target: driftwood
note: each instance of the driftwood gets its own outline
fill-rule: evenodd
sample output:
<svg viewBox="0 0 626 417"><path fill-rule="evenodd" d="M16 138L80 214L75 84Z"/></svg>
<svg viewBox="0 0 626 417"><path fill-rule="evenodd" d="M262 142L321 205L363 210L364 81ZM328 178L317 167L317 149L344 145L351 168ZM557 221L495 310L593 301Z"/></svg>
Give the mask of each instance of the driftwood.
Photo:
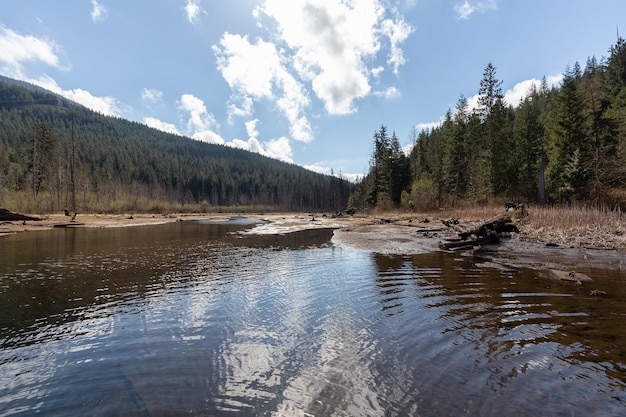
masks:
<svg viewBox="0 0 626 417"><path fill-rule="evenodd" d="M440 245L441 249L448 250L461 250L472 249L483 245L500 243L500 237L496 233L492 233L487 236L478 238L473 240L465 240L453 241L441 242Z"/></svg>
<svg viewBox="0 0 626 417"><path fill-rule="evenodd" d="M485 237L494 232L498 234L515 232L519 232L519 230L512 220L511 216L508 214L501 214L473 228L468 231L459 233L460 239L467 239L473 235L477 237Z"/></svg>
<svg viewBox="0 0 626 417"><path fill-rule="evenodd" d="M499 243L501 237L505 234L513 232L520 232L509 214L502 214L484 222L477 226L467 231L458 233L461 240L442 242L440 245L441 248L447 250L458 250L471 249L482 245ZM473 239L467 240L473 236Z"/></svg>
<svg viewBox="0 0 626 417"><path fill-rule="evenodd" d="M71 222L70 223L66 223L54 224L53 227L56 228L71 228L85 226L85 223Z"/></svg>
<svg viewBox="0 0 626 417"><path fill-rule="evenodd" d="M24 215L17 213L10 212L10 211L6 209L0 208L0 221L41 221L41 219L39 218Z"/></svg>

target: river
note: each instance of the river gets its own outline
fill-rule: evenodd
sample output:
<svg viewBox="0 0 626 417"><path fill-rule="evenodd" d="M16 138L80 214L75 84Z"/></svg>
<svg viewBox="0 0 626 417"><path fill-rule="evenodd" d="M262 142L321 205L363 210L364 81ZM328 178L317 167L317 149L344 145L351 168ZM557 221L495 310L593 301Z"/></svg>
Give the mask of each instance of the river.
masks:
<svg viewBox="0 0 626 417"><path fill-rule="evenodd" d="M591 285L551 280L545 271L523 267L502 268L473 255L440 252L390 256L332 244L330 228L281 235L241 235L233 233L252 226L239 218L231 222L188 221L161 225L101 229L81 228L22 233L0 238L0 416L423 416L626 416L626 274L616 269L589 268L583 271L595 279Z"/></svg>

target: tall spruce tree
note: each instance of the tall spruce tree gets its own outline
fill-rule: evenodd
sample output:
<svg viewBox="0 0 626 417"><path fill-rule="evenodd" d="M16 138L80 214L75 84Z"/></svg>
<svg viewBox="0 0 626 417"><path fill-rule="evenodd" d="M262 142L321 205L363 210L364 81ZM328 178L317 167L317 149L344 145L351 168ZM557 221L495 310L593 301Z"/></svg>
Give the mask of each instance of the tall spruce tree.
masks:
<svg viewBox="0 0 626 417"><path fill-rule="evenodd" d="M541 114L540 101L540 97L538 92L534 87L530 94L525 98L517 109L514 125L515 160L515 164L517 168L517 176L518 190L521 196L528 200L534 199L539 190L538 179L541 160L543 153L543 144L544 128L540 118Z"/></svg>
<svg viewBox="0 0 626 417"><path fill-rule="evenodd" d="M47 122L41 121L37 121L32 125L29 137L29 147L31 179L32 190L35 201L48 180L52 172L52 168L51 164L54 160L54 153L56 145L56 141L52 129Z"/></svg>
<svg viewBox="0 0 626 417"><path fill-rule="evenodd" d="M553 197L560 199L569 199L576 196L585 196L589 190L591 175L590 163L591 165L590 150L584 112L584 103L578 88L578 83L581 77L580 67L577 62L573 68L567 68L561 89L558 93L552 115L550 146L550 162L548 168L548 175L549 187Z"/></svg>
<svg viewBox="0 0 626 417"><path fill-rule="evenodd" d="M491 185L488 196L505 191L507 183L508 153L508 111L505 104L501 86L503 82L496 78L496 67L490 62L483 72L483 78L480 83L478 105L484 132L485 143L483 144L487 152L486 160L489 165L488 174L488 181Z"/></svg>

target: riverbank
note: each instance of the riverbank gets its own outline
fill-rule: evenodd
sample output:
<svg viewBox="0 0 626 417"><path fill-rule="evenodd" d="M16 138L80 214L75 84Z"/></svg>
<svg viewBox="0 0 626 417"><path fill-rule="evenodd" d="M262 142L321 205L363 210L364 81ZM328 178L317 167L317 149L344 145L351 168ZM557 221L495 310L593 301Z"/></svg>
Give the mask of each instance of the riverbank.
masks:
<svg viewBox="0 0 626 417"><path fill-rule="evenodd" d="M459 232L465 231L498 214L502 213L502 209L489 208L442 211L435 213L388 213L348 216L339 216L321 213L303 213L247 214L248 217L258 218L264 222L245 232L249 234L283 234L301 230L319 228L337 228L334 241L340 244L352 246L365 250L402 254L436 250L441 240L457 237ZM591 250L598 249L626 252L626 222L623 214L602 213L596 210L587 210L562 208L558 209L535 209L530 209L527 216L517 222L520 233L511 234L510 242L529 242L554 247ZM159 215L147 214L106 215L100 214L78 214L75 219L62 215L41 216L42 221L0 221L0 235L50 229L56 227L124 227L159 224L168 222L197 220L201 219L224 220L231 218L233 214L184 213Z"/></svg>

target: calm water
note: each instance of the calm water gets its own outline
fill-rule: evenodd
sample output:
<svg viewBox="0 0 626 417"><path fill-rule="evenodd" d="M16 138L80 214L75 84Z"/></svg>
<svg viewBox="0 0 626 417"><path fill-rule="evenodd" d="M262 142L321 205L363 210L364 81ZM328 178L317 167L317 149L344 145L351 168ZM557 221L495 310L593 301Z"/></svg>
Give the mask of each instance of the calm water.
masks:
<svg viewBox="0 0 626 417"><path fill-rule="evenodd" d="M626 277L623 271L585 270L597 280L591 286L551 281L543 271L496 269L475 256L443 253L392 257L332 246L330 229L285 236L239 238L229 233L247 226L184 222L135 228L50 230L0 238L0 416L463 416L626 416ZM592 288L607 292L602 298L590 295Z"/></svg>

